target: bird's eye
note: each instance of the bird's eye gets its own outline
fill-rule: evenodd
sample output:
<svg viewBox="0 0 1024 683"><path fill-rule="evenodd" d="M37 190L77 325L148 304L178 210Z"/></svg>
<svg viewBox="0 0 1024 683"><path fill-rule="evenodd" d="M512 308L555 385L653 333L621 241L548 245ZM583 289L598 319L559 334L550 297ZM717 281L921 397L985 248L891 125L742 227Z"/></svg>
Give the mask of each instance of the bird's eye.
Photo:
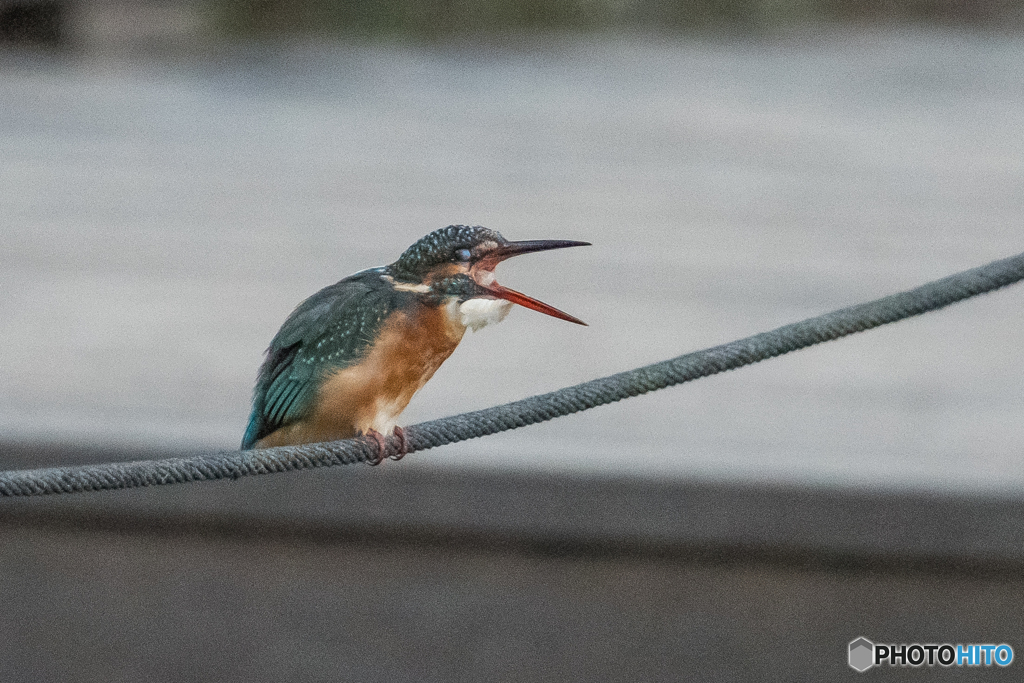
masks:
<svg viewBox="0 0 1024 683"><path fill-rule="evenodd" d="M471 257L471 253L469 249L463 249L459 249L454 252L455 257L458 261L463 262L469 261Z"/></svg>

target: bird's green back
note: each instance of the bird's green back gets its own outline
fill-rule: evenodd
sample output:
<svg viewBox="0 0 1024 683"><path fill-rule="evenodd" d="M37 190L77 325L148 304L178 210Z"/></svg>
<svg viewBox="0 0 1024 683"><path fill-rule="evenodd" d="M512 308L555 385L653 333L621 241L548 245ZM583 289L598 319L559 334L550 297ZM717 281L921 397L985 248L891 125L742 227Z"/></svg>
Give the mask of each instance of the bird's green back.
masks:
<svg viewBox="0 0 1024 683"><path fill-rule="evenodd" d="M321 290L301 303L284 323L271 343L259 372L253 398L253 408L242 444L242 450L252 448L256 442L280 428L303 418L310 412L321 383L330 374L354 364L366 354L385 321L400 306L402 295L382 281L383 268L376 268L357 273Z"/></svg>

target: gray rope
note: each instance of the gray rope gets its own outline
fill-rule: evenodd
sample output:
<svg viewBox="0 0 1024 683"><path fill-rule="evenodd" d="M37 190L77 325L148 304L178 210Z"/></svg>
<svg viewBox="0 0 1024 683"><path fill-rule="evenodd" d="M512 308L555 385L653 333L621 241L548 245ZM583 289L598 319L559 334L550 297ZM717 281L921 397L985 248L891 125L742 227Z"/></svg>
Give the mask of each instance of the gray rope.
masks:
<svg viewBox="0 0 1024 683"><path fill-rule="evenodd" d="M833 312L733 342L545 394L478 411L418 424L405 430L406 452L419 451L541 422L743 366L947 306L958 301L997 289L1024 279L1024 253L926 284L922 287ZM0 496L18 496L128 488L231 478L360 462L379 463L382 455L398 458L397 439L389 437L386 453L379 454L375 441L364 437L342 441L160 460L0 472Z"/></svg>

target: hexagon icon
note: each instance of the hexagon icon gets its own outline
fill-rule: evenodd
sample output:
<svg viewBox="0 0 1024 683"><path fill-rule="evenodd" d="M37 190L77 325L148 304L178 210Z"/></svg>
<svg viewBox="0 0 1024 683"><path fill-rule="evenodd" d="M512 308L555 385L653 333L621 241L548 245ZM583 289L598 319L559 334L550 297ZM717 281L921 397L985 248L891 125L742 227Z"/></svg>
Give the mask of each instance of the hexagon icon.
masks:
<svg viewBox="0 0 1024 683"><path fill-rule="evenodd" d="M849 666L859 672L864 672L873 666L873 652L874 646L872 642L863 637L859 637L849 643Z"/></svg>

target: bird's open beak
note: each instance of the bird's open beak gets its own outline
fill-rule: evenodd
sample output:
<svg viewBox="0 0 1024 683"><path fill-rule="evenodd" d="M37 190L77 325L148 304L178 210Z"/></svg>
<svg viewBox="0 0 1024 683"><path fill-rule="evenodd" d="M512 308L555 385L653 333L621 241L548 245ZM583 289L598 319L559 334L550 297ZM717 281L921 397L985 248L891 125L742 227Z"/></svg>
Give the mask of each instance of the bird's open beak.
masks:
<svg viewBox="0 0 1024 683"><path fill-rule="evenodd" d="M580 246L590 246L587 242L564 240L534 240L511 242L500 246L478 261L475 267L475 280L494 296L557 318L581 325L587 325L583 321L549 305L515 290L507 288L494 281L493 270L502 261L514 256L541 251Z"/></svg>

